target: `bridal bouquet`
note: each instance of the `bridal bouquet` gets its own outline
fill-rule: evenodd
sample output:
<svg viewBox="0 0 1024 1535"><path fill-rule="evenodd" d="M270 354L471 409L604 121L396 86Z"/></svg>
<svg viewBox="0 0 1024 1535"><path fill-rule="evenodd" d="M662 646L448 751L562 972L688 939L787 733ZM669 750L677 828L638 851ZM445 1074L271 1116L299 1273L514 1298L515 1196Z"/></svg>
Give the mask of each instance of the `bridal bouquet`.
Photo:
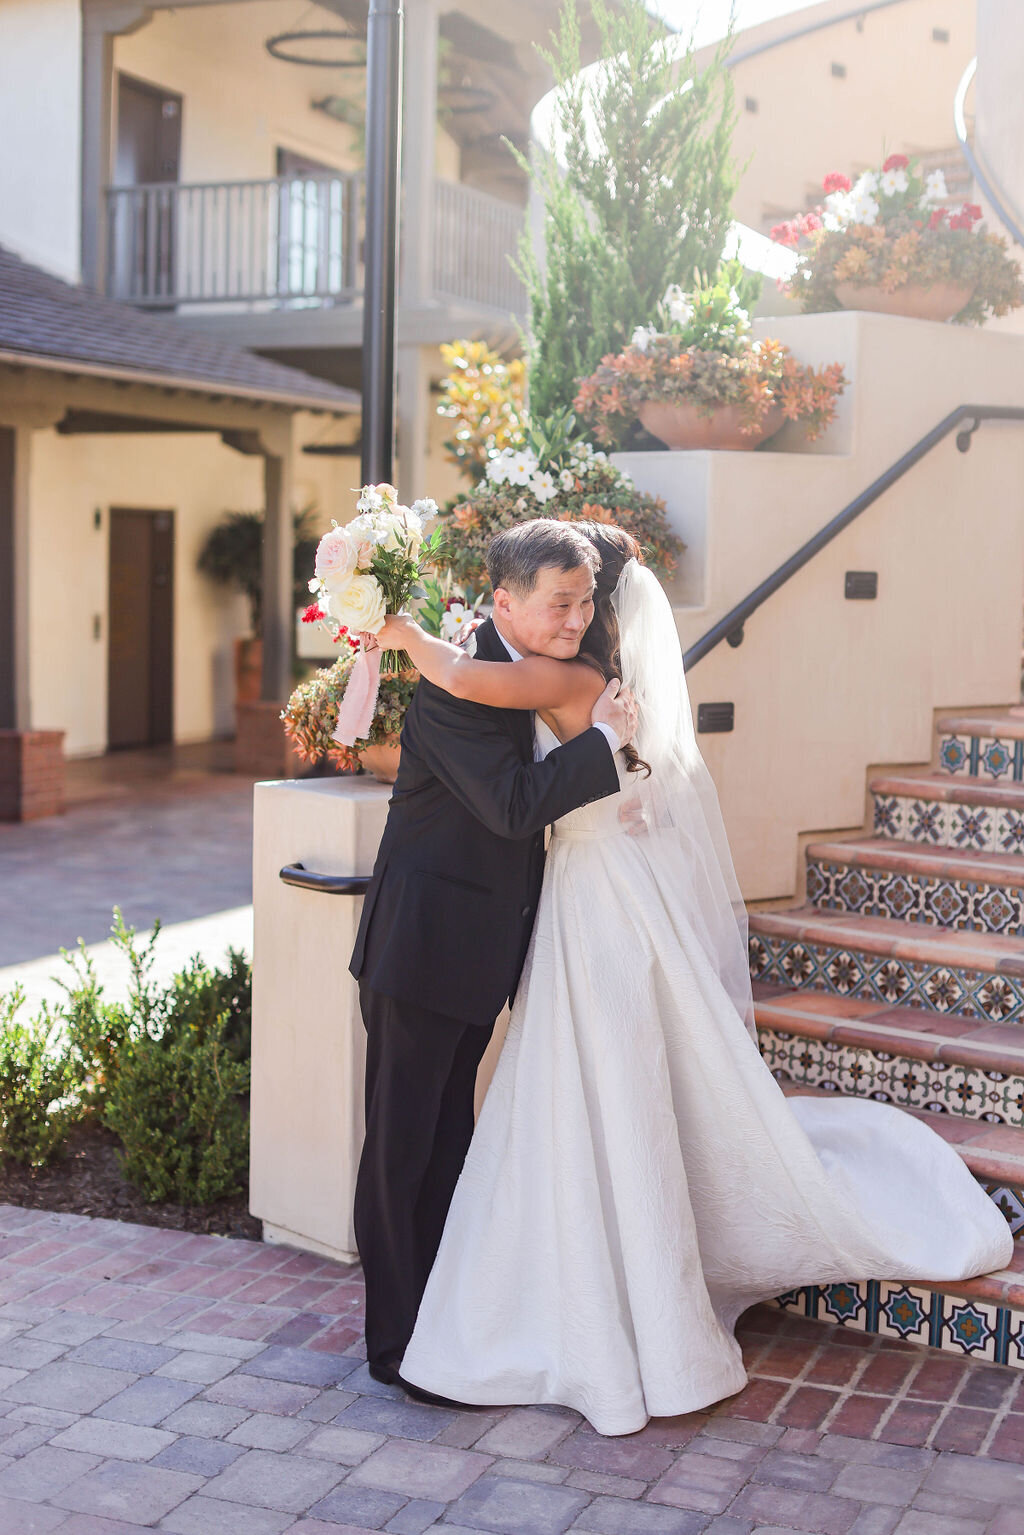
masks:
<svg viewBox="0 0 1024 1535"><path fill-rule="evenodd" d="M423 595L419 583L421 572L439 558L444 536L438 528L425 537L423 520L437 514L437 504L426 497L407 507L399 503L392 484L363 486L357 502L357 516L345 526L334 524L317 545L314 576L308 585L314 600L303 616L306 622L322 622L337 641L352 635L378 633L387 615L400 612L413 596ZM403 652L367 651L360 645L339 712L335 739L348 746L365 735L375 708L381 668L392 674L411 669L411 659Z"/></svg>

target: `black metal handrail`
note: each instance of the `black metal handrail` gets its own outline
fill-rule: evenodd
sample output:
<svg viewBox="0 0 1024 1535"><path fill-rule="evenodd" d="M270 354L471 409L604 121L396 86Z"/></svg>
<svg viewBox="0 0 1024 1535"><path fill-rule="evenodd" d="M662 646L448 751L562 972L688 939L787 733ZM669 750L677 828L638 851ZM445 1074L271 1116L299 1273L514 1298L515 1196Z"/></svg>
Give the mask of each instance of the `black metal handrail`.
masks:
<svg viewBox="0 0 1024 1535"><path fill-rule="evenodd" d="M1024 407L963 405L953 410L884 472L709 630L683 654L684 668L688 670L724 640L735 646L742 644L744 623L760 606L933 448L961 423L967 421L971 424L957 433L957 447L962 453L970 450L972 436L984 420L1024 420Z"/></svg>
<svg viewBox="0 0 1024 1535"><path fill-rule="evenodd" d="M334 895L365 896L371 876L332 875L306 870L301 861L283 867L279 872L279 877L282 882L297 888Z"/></svg>

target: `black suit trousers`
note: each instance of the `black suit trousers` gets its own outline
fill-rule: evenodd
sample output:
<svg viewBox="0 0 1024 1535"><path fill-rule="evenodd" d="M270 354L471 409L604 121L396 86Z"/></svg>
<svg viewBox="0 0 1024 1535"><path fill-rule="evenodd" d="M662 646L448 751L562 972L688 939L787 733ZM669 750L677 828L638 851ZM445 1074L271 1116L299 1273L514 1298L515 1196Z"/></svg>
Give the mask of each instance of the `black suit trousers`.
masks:
<svg viewBox="0 0 1024 1535"><path fill-rule="evenodd" d="M360 981L360 1003L367 1036L366 1084L366 1134L357 1177L354 1210L356 1240L365 1276L367 1353L370 1364L398 1364L408 1343L474 1129L474 1093L477 1069L494 1029L445 1017L386 996Z"/></svg>

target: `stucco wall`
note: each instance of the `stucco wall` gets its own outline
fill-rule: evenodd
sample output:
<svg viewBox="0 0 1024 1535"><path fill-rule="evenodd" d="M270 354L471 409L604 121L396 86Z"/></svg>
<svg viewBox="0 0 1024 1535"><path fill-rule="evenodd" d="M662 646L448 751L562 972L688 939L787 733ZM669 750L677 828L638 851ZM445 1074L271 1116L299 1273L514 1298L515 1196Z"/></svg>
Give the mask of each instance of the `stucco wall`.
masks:
<svg viewBox="0 0 1024 1535"><path fill-rule="evenodd" d="M0 0L0 243L74 281L79 274L79 159L81 76L80 7L76 0Z"/></svg>

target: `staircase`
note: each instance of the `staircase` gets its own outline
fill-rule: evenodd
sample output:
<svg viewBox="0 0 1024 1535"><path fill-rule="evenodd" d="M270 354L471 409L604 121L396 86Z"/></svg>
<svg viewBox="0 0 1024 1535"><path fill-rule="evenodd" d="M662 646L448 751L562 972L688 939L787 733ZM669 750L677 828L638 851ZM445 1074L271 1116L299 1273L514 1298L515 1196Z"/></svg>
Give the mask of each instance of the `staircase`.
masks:
<svg viewBox="0 0 1024 1535"><path fill-rule="evenodd" d="M923 1118L956 1149L1018 1236L1011 1269L956 1285L929 1286L890 1280L811 1286L780 1297L778 1304L801 1315L1024 1369L1024 708L939 716L931 768L878 774L871 778L872 827L852 840L821 840L807 846L807 904L799 908L750 913L750 956L761 1051L788 1093L829 1092L888 1101Z"/></svg>

